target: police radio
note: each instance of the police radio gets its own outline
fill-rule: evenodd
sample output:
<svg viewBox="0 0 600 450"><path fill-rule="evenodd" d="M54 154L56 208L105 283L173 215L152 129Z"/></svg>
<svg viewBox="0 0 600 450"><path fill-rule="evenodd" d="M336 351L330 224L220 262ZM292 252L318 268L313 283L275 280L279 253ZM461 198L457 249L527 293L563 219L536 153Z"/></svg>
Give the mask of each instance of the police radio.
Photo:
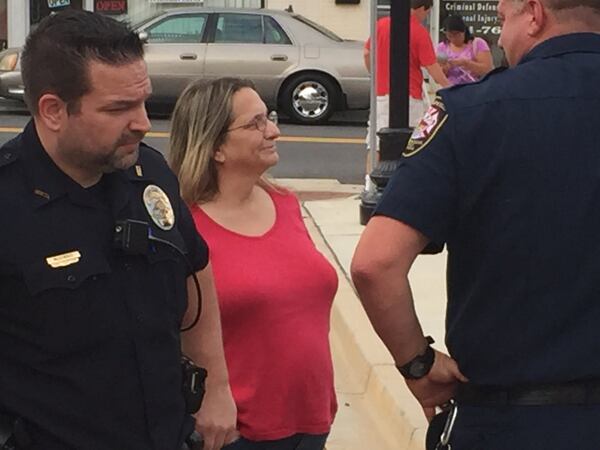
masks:
<svg viewBox="0 0 600 450"><path fill-rule="evenodd" d="M182 377L182 392L185 400L186 412L189 414L193 414L199 410L205 393L205 382L207 375L207 371L203 368L199 367L190 359L183 354L181 359Z"/></svg>

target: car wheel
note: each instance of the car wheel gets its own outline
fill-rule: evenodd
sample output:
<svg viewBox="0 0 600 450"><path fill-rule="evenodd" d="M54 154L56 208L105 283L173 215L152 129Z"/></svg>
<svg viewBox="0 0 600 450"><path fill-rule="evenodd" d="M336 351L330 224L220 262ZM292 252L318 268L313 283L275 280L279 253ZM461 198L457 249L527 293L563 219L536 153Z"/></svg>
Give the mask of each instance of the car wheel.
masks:
<svg viewBox="0 0 600 450"><path fill-rule="evenodd" d="M340 97L340 93L339 89L333 81L326 76L319 74L304 74L295 77L286 82L281 98L281 106L286 113L294 122L304 124L318 124L327 121L334 111Z"/></svg>

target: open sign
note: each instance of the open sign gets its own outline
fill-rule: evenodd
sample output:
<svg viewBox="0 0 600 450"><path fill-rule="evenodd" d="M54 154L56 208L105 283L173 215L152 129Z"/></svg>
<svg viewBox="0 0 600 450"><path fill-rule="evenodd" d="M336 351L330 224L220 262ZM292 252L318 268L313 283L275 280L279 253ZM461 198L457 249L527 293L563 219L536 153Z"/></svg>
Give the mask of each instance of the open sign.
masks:
<svg viewBox="0 0 600 450"><path fill-rule="evenodd" d="M94 5L94 11L105 14L115 14L113 15L126 14L127 12L127 0L95 0Z"/></svg>

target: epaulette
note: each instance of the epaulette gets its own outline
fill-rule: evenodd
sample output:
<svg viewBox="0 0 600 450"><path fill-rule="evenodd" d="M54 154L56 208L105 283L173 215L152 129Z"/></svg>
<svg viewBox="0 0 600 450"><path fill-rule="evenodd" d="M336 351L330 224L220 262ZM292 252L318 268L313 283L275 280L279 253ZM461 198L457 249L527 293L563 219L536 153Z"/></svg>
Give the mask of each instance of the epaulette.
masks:
<svg viewBox="0 0 600 450"><path fill-rule="evenodd" d="M479 80L476 82L479 83L493 76L495 76L509 69L507 66L502 66L496 68L489 72L483 77Z"/></svg>
<svg viewBox="0 0 600 450"><path fill-rule="evenodd" d="M9 165L14 162L18 159L18 154L16 150L9 145L5 145L0 148L0 167L3 167Z"/></svg>
<svg viewBox="0 0 600 450"><path fill-rule="evenodd" d="M499 74L507 70L509 67L502 66L497 68L496 68L489 72L479 80L469 83L460 84L449 87L445 90L452 91L480 84L484 82L490 78Z"/></svg>
<svg viewBox="0 0 600 450"><path fill-rule="evenodd" d="M165 156L158 150L140 141L139 148L139 153L138 160L135 165L125 171L130 179L139 179L137 180L151 178L168 166Z"/></svg>

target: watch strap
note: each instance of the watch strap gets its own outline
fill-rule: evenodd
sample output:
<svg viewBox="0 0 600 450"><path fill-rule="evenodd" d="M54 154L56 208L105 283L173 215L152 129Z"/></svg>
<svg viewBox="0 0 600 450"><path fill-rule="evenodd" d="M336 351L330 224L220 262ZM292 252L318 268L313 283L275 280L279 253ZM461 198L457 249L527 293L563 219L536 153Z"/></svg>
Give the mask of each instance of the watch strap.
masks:
<svg viewBox="0 0 600 450"><path fill-rule="evenodd" d="M404 378L409 379L418 379L427 375L433 365L435 357L435 352L431 345L436 341L430 336L426 336L425 338L427 345L423 353L416 356L412 360L401 366L396 366L397 368Z"/></svg>

